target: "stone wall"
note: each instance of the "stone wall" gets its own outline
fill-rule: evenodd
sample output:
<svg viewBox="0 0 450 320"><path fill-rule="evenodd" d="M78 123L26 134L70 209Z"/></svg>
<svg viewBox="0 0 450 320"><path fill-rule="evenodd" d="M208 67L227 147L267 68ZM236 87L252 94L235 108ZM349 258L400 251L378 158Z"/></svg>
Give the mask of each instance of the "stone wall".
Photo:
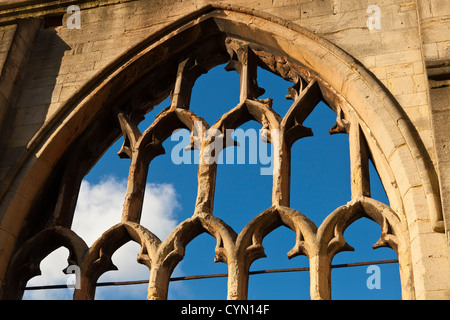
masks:
<svg viewBox="0 0 450 320"><path fill-rule="evenodd" d="M4 217L11 201L17 194L20 170L30 149L37 143L42 144L39 138L60 120L67 103L81 95L92 80L108 70L115 60L167 25L215 1L197 0L83 1L67 1L39 1L40 5L25 1L8 1L0 5L0 126L1 130L0 189L0 220ZM445 230L450 230L450 136L446 127L450 118L448 65L450 60L450 6L447 0L256 0L249 1L231 0L220 2L253 9L290 21L328 40L355 58L383 84L400 104L418 132L427 153L421 156L430 158L439 180L433 182L439 186L443 213L446 223ZM432 255L436 260L430 260L420 267L423 272L448 270L448 254L444 234L434 232L428 222L424 223L419 219L409 226L418 230L415 234L429 234L429 240L417 243L421 248L412 248L425 254L424 243L435 248ZM450 294L450 278L435 287L428 284L418 291L418 298L432 298ZM80 7L81 29L69 29L66 22L74 14L66 12L67 7L74 4ZM0 227L0 242L13 244L15 240L14 233L6 227L8 223L3 222ZM412 187L402 191L404 199L414 202L416 190ZM379 18L380 28L369 29L366 22L372 17ZM375 5L380 9L379 13L367 9ZM2 263L0 273L5 271ZM20 229L20 224L11 228Z"/></svg>

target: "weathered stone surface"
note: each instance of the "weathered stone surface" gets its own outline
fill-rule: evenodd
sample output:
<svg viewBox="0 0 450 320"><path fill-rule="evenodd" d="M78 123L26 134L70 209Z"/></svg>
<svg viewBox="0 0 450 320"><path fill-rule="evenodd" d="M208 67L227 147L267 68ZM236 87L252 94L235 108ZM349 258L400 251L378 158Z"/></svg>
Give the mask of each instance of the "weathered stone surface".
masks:
<svg viewBox="0 0 450 320"><path fill-rule="evenodd" d="M226 262L229 268L228 299L247 298L248 271L252 262L263 255L262 241L265 235L283 224L297 233L297 243L290 255L304 254L310 259L311 299L330 299L330 265L335 253L349 248L343 237L344 225L366 214L383 227L380 244L391 246L399 255L403 298L408 299L448 299L450 292L449 235L450 225L450 137L447 127L449 118L450 6L446 0L373 0L369 9L367 1L305 0L231 0L222 2L201 0L116 0L79 2L81 28L69 29L67 7L75 2L70 0L34 4L28 1L9 0L0 4L0 273L0 298L20 298L25 284L35 271L27 257L32 247L41 254L53 248L49 239L58 239L56 246L66 246L82 268L82 288L75 293L76 299L91 299L95 293L95 282L101 274L113 267L108 260L120 244L131 239L142 245L139 260L151 270L148 299L166 299L171 271L184 256L184 247L204 230L217 238L216 261ZM238 234L223 221L212 216L216 166L202 161L199 166L197 203L193 216L181 223L170 237L162 242L139 224L148 163L163 151L161 144L177 128L187 128L193 132L195 120L205 129L233 129L250 120L256 120L266 129L278 130L279 135L266 136L277 151L273 181L272 206L258 215ZM290 187L290 148L293 142L312 133L302 123L321 99L337 113L336 125L329 132L350 134L352 200L338 208L319 226L289 207ZM81 179L106 148L122 133L126 138L119 156L131 158L129 181L122 219L89 249L69 228ZM189 110L190 91L196 79L211 68L229 61L227 68L238 71L241 78L240 103L213 125ZM264 68L294 83L288 94L293 104L283 119L271 109L271 100L258 100L262 90L257 86L256 65ZM390 200L391 209L371 199L367 171L369 153L376 166ZM143 114L171 94L172 106L161 112L150 129L140 132L137 126ZM192 146L207 154L212 141L200 141L192 135ZM30 225L42 208L42 220L48 224ZM379 24L367 24L372 19L379 19ZM104 254L102 263L92 263Z"/></svg>

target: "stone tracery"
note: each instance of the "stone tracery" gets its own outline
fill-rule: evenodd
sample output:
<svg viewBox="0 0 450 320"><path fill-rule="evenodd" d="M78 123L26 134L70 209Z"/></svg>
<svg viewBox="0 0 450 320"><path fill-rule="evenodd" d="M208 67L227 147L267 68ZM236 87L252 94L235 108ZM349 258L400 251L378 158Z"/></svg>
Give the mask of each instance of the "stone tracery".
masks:
<svg viewBox="0 0 450 320"><path fill-rule="evenodd" d="M177 263L183 258L186 245L201 233L207 232L217 240L215 260L228 264L228 299L245 299L247 295L248 271L253 261L264 256L262 241L267 234L282 225L289 227L296 233L296 242L287 256L305 255L309 258L311 269L311 299L331 299L330 266L334 255L343 250L351 250L343 235L346 228L354 221L362 217L368 217L382 226L382 233L376 246L389 246L398 252L402 275L403 296L407 298L413 297L410 281L411 277L407 235L402 218L393 210L370 198L369 180L367 169L370 152L361 120L357 112L322 79L311 69L253 43L231 37L214 38L214 45L202 47L207 49L193 51L178 59L175 75L172 79L171 106L162 111L151 126L141 133L137 127L143 116L161 96L155 97L149 88L142 89L125 103L112 108L118 131L122 131L125 140L118 156L131 158L129 181L121 222L109 230L89 249L77 236L69 236L70 213L55 215L52 228L72 240L64 242L58 238L57 243L68 247L71 252L77 252L76 261L82 268L82 287L75 292L75 299L93 299L95 292L95 282L102 273L114 269L111 260L112 253L129 240L136 241L142 246L137 260L150 268L148 299L167 299L169 278ZM192 132L191 148L199 147L202 154L207 149L210 141L204 140L199 142L194 133L194 123L201 123L204 131L211 128L224 132L228 129L235 129L250 119L257 120L264 128L279 130L278 137L269 137L269 141L278 150L273 178L272 206L255 217L239 234L223 221L213 215L216 164L207 164L200 160L198 176L199 189L194 213L173 230L166 240L160 239L139 224L145 181L149 163L155 157L163 153L162 143L176 128L187 128ZM336 124L329 133L347 133L350 139L352 200L329 215L318 227L301 213L289 207L290 187L290 148L296 140L312 135L311 129L304 127L303 123L320 100L325 101L337 114ZM241 79L240 103L211 125L189 110L190 94L196 79L216 64L228 61L227 69L237 71ZM294 103L282 119L272 108L272 101L258 99L264 90L257 85L256 67L262 67L294 83L287 95ZM73 205L69 198L73 190L60 193L56 210ZM45 240L53 231L46 229L30 239L24 248L36 246L42 236ZM17 265L24 266L25 248L16 254ZM23 285L34 273L18 274ZM20 296L21 291L19 287L12 295Z"/></svg>
<svg viewBox="0 0 450 320"><path fill-rule="evenodd" d="M287 256L305 255L310 259L311 273L311 299L331 299L331 261L338 252L352 249L345 241L343 234L346 227L361 217L367 217L379 223L383 228L380 240L375 246L389 246L398 252L401 245L398 217L390 209L370 198L368 175L368 149L356 117L343 111L341 107L337 107L337 122L329 133L348 133L350 140L352 179L352 201L337 209L318 227L309 219L296 210L289 208L290 186L290 149L296 140L313 135L312 130L302 125L304 121L323 98L322 91L328 89L304 68L289 63L286 58L271 54L259 48L254 49L251 43L227 38L225 42L230 59L225 69L238 71L241 81L240 103L211 125L189 109L190 94L196 78L207 70L195 56L180 61L176 79L171 95L171 105L159 114L152 125L142 132L137 127L147 109L134 108L114 109L124 137L124 142L118 156L131 159L127 190L121 222L107 231L89 248L79 239L77 246L84 254L77 253L76 261L81 267L81 288L75 290L74 299L93 299L95 294L95 283L104 272L115 269L110 257L116 250L131 239L142 245L137 260L151 269L147 299L166 299L170 275L179 261L183 259L186 244L205 231L217 240L215 262L225 262L228 266L228 299L246 299L249 268L253 261L265 256L262 241L266 235L282 225L286 226L296 232L296 242ZM223 221L213 215L214 189L217 163L205 163L202 156L211 141L194 135L194 125L200 123L202 132L211 128L224 132L228 129L234 129L250 120L257 120L265 129L274 130L280 133L267 139L276 148L273 178L272 206L252 219L239 234ZM153 158L164 153L162 142L170 136L174 130L185 127L191 131L191 148L200 147L200 159L198 173L198 192L194 215L184 221L163 241L139 224L143 201L148 167ZM272 101L257 99L265 91L257 85L257 67L262 67L294 83L286 97L294 102L282 119L272 108ZM52 230L45 230L36 237L43 237ZM31 277L32 273L23 275L22 282ZM389 214L389 218L383 215L386 210Z"/></svg>

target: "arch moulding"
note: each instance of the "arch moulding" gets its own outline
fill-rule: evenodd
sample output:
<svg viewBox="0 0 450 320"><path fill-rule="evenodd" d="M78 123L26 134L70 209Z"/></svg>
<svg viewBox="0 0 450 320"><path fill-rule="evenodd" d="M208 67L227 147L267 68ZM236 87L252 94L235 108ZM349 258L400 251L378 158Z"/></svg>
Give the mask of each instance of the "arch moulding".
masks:
<svg viewBox="0 0 450 320"><path fill-rule="evenodd" d="M393 210L400 221L403 239L413 239L421 243L422 235L410 227L421 217L426 209L431 229L437 232L443 232L443 221L435 172L417 132L401 107L385 87L360 63L335 45L297 25L268 14L229 5L208 5L157 31L109 65L76 94L42 127L29 144L27 154L0 205L1 230L7 232L11 239L0 252L0 263L7 266L20 245L18 241L42 189L54 179L63 161L69 161L66 155L79 150L89 141L88 159L79 175L81 179L102 154L121 133L116 123L110 119L113 109L127 102L147 84L162 66L170 79L176 79L178 64L183 56L197 46L204 48L209 61L199 74L225 61L221 54L221 39L235 39L249 43L254 50L264 49L272 58L274 69L282 76L281 70L295 65L302 76L318 82L323 98L338 115L338 120L354 118L360 126L368 145ZM161 84L147 105L157 105L172 91L169 80L167 85ZM411 251L412 276L403 282L423 281L422 276L414 271L415 266L421 261L423 252ZM418 188L418 200L408 204L403 197L412 188ZM54 224L70 228L71 217L53 217ZM4 277L7 271L1 268L0 281L9 281ZM277 57L286 57L283 65L277 64ZM408 292L407 297L411 298L415 295ZM426 203L424 207L415 203Z"/></svg>

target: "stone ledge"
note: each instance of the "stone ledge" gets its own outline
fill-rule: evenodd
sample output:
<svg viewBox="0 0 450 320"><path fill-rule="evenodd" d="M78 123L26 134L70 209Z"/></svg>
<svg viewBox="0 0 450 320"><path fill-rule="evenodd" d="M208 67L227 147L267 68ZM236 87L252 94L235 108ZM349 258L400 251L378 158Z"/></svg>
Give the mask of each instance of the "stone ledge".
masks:
<svg viewBox="0 0 450 320"><path fill-rule="evenodd" d="M134 0L98 0L81 2L76 0L60 0L56 1L40 0L15 0L0 4L0 25L5 25L13 23L16 19L36 18L63 14L66 13L67 7L71 5L77 5L82 9L86 9L108 5L136 1Z"/></svg>

